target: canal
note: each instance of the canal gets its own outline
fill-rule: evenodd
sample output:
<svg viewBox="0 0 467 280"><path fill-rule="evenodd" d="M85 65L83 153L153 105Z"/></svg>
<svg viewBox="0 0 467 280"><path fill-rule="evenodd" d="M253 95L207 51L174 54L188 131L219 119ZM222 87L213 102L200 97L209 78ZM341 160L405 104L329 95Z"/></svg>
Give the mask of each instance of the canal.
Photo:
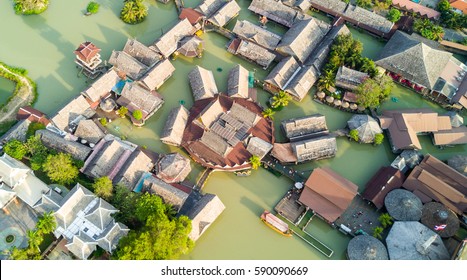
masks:
<svg viewBox="0 0 467 280"><path fill-rule="evenodd" d="M85 40L90 40L102 49L101 56L107 60L112 50L121 50L128 37L134 37L146 44L151 43L176 22L177 12L173 3L166 5L153 1L146 2L149 7L149 16L145 22L134 26L127 25L118 19L122 1L106 0L96 0L102 5L98 14L87 17L82 16L88 0L53 1L48 11L38 16L18 16L14 14L10 1L0 1L0 12L1 24L2 43L0 47L0 60L8 64L28 69L30 77L38 83L39 97L35 107L49 115L53 114L88 85L89 81L79 76L75 67L73 50ZM265 209L271 210L293 183L284 177L278 177L263 169L253 171L251 177L237 177L233 174L216 172L211 175L203 191L217 194L226 206L224 213L198 241L193 251L182 259L326 259L323 255L296 237L286 238L272 231L260 221L259 216ZM119 119L108 125L110 131L157 152L163 153L182 150L161 143L159 137L169 112L183 100L188 108L193 102L187 76L195 64L212 70L220 92L226 90L228 71L236 64L240 63L250 71L255 71L260 80L268 73L257 66L225 52L227 40L216 33L202 34L206 49L202 59L177 58L173 63L176 69L174 75L159 90L165 100L163 107L141 128L133 128L128 121ZM338 153L336 158L295 166L306 174L314 168L327 165L362 188L367 181L379 167L389 164L396 156L390 152L388 141L379 146L363 145L338 138ZM281 120L317 113L325 114L329 129L333 130L344 127L351 115L312 101L311 94L300 103L293 102L285 109L274 116L277 141L285 140L279 129ZM315 218L307 230L334 251L333 259L343 259L349 238ZM401 87L396 87L390 95L400 98L398 103L387 101L382 109L420 107L432 107L442 113L442 108L428 103L415 94ZM364 45L363 55L375 58L385 43L355 29L350 30ZM466 146L443 150L435 148L428 137L421 137L423 152L432 154L444 160L453 155L467 152ZM238 0L243 9L238 18L255 22L258 18L248 11L249 0ZM281 35L287 29L269 22L267 28ZM188 179L195 181L202 169L199 165L192 164L194 170ZM259 89L259 100L263 105L270 96ZM189 6L195 6L200 0L184 1ZM229 23L228 28L233 28L233 23Z"/></svg>

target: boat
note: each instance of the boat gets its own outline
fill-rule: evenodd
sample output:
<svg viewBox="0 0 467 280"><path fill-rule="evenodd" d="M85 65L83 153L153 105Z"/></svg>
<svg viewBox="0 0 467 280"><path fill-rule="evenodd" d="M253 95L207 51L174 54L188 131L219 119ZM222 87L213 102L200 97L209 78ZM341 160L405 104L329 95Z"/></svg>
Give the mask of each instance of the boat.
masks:
<svg viewBox="0 0 467 280"><path fill-rule="evenodd" d="M266 210L261 214L260 218L263 222L271 228L282 235L288 237L292 236L292 231L289 229L288 224L283 221L279 218L273 214Z"/></svg>

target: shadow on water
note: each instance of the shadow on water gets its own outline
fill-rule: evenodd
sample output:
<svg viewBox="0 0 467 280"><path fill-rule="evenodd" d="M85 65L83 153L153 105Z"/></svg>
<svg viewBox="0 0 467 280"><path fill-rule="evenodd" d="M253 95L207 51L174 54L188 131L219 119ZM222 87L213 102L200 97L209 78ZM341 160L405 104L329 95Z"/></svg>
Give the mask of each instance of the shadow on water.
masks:
<svg viewBox="0 0 467 280"><path fill-rule="evenodd" d="M246 196L242 196L240 199L240 203L242 204L254 214L258 216L265 210L254 201L248 197Z"/></svg>

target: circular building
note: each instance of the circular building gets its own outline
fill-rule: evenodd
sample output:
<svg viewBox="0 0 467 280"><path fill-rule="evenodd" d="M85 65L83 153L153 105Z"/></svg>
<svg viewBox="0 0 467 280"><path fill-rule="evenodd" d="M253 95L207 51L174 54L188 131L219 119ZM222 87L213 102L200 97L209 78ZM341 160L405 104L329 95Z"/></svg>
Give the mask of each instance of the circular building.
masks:
<svg viewBox="0 0 467 280"><path fill-rule="evenodd" d="M448 165L456 170L462 174L466 176L467 176L467 156L463 155L456 155L454 156L448 160Z"/></svg>
<svg viewBox="0 0 467 280"><path fill-rule="evenodd" d="M366 235L359 235L350 240L347 249L347 255L349 260L388 260L388 253L386 248L382 242L372 236Z"/></svg>
<svg viewBox="0 0 467 280"><path fill-rule="evenodd" d="M386 195L384 203L386 208L388 212L395 220L402 221L419 221L422 215L422 203L420 199L415 195L411 192L406 190L400 189L395 189L390 192Z"/></svg>
<svg viewBox="0 0 467 280"><path fill-rule="evenodd" d="M262 116L262 107L246 98L232 97L222 94L218 94L213 97L197 99L189 112L189 117L184 131L181 145L185 148L192 158L195 161L207 168L225 171L235 171L247 169L251 167L249 160L255 151L262 150L265 154L271 149L274 142L274 134L272 122ZM258 138L263 141L248 141L253 138ZM254 146L261 144L261 147Z"/></svg>
<svg viewBox="0 0 467 280"><path fill-rule="evenodd" d="M393 225L386 240L390 260L446 260L451 258L439 235L434 232L419 222L409 221L411 222L401 222L397 221Z"/></svg>
<svg viewBox="0 0 467 280"><path fill-rule="evenodd" d="M183 181L191 171L190 160L184 157L178 153L167 154L162 156L157 163L156 168L156 176L164 181L168 183L175 183Z"/></svg>
<svg viewBox="0 0 467 280"><path fill-rule="evenodd" d="M437 233L443 238L454 236L458 230L460 225L459 219L457 218L456 214L440 203L436 202L429 202L424 205L422 210L422 214L421 221L424 225L433 230Z"/></svg>
<svg viewBox="0 0 467 280"><path fill-rule="evenodd" d="M359 115L353 115L351 119L347 123L350 130L357 129L360 141L364 143L372 143L374 140L376 134L380 134L383 132L381 128L375 119L370 116L358 114Z"/></svg>

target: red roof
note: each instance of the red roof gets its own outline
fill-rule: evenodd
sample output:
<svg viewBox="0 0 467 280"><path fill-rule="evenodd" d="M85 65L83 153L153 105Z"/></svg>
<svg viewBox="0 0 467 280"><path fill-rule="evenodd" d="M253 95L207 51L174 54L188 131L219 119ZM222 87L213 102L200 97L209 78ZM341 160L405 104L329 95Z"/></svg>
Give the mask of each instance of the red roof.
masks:
<svg viewBox="0 0 467 280"><path fill-rule="evenodd" d="M438 19L440 16L440 12L411 1L409 0L393 0L392 3L394 5L401 8L402 9L420 14L421 16L425 16L430 19Z"/></svg>
<svg viewBox="0 0 467 280"><path fill-rule="evenodd" d="M88 41L83 43L73 52L82 60L88 62L97 54L101 51L101 50L92 43Z"/></svg>
<svg viewBox="0 0 467 280"><path fill-rule="evenodd" d="M390 166L385 167L381 167L370 180L365 186L365 190L362 195L365 199L372 201L375 206L379 209L384 206L384 199L388 192L394 189L401 187L405 179L405 175L401 171Z"/></svg>
<svg viewBox="0 0 467 280"><path fill-rule="evenodd" d="M183 8L178 18L182 20L186 18L190 23L190 24L194 25L202 19L203 15L193 9L189 8Z"/></svg>
<svg viewBox="0 0 467 280"><path fill-rule="evenodd" d="M50 123L45 114L40 111L33 108L29 106L23 106L25 107L20 107L20 108L17 113L17 117L15 117L19 120L22 120L27 119L32 122L37 122L41 123L46 126Z"/></svg>

